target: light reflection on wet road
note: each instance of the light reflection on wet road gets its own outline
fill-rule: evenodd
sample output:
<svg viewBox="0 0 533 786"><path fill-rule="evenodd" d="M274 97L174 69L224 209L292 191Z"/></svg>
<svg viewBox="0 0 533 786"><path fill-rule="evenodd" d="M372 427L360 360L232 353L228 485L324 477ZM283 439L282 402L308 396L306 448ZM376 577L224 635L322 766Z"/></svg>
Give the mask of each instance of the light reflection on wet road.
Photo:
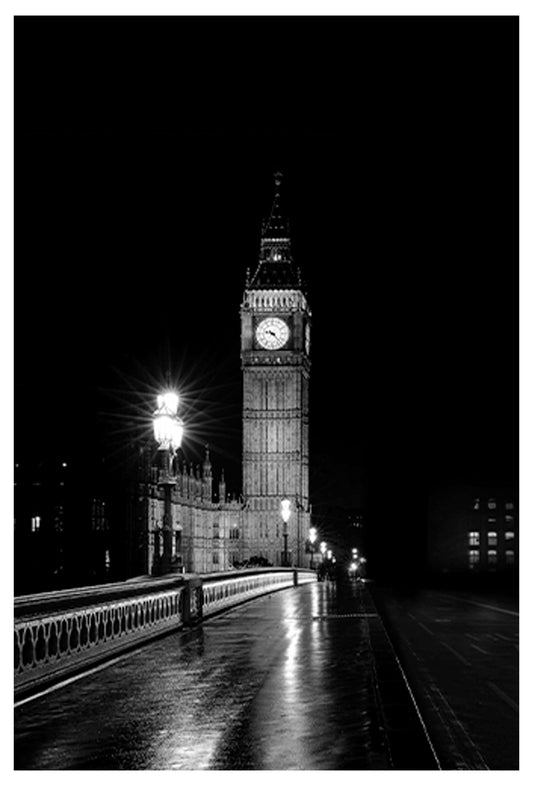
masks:
<svg viewBox="0 0 533 786"><path fill-rule="evenodd" d="M15 769L280 769L390 769L385 727L373 678L373 656L367 621L362 617L341 618L337 612L363 611L363 601L353 585L342 591L333 584L317 583L271 594L246 604L189 631L174 634L119 658L113 665L18 707L15 711Z"/></svg>

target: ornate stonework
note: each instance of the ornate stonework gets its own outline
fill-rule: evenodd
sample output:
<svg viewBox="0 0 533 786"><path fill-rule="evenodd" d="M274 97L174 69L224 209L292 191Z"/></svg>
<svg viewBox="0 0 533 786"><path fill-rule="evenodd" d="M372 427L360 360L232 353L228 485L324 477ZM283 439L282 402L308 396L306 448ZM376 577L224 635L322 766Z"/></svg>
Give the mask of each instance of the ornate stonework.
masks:
<svg viewBox="0 0 533 786"><path fill-rule="evenodd" d="M241 309L241 360L243 376L243 496L228 500L223 474L219 483L216 502L213 498L213 475L208 450L201 468L179 466L172 492L172 559L186 572L223 571L253 558L266 560L276 567L285 563L304 567L304 550L310 524L309 485L309 401L311 313L303 287L299 270L293 265L288 225L280 205L280 176L276 175L276 191L270 216L263 226L258 263L253 275L248 271ZM162 551L163 497L157 481L157 470L149 460L137 498L138 519L144 523L139 550L143 557L143 570L155 574ZM292 504L285 542L281 512L281 501L286 498Z"/></svg>
<svg viewBox="0 0 533 786"><path fill-rule="evenodd" d="M248 277L241 308L241 360L243 376L243 494L245 506L243 513L244 543L250 555L263 556L275 565L283 564L285 547L280 509L282 499L287 498L291 503L291 516L288 523L287 542L287 556L290 564L303 565L305 543L310 523L309 494L309 389L310 367L309 351L311 312L301 285L300 273L293 266L286 220L283 216L280 205L280 178L277 177L274 203L269 220L264 224L258 266L253 276ZM260 328L266 318L273 322L272 316L281 321L289 330L284 332L282 346L272 348L262 342Z"/></svg>

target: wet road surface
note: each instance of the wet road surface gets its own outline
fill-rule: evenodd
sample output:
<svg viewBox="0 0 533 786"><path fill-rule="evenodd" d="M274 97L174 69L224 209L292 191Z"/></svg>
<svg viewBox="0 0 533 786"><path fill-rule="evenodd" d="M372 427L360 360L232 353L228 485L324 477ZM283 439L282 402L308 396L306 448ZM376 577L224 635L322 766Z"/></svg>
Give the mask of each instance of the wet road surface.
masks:
<svg viewBox="0 0 533 786"><path fill-rule="evenodd" d="M383 612L397 651L406 670L424 718L430 729L443 769L480 769L513 770L519 767L519 619L517 606L504 597L478 596L466 593L440 592L430 590L400 593L396 590L377 590L378 605Z"/></svg>
<svg viewBox="0 0 533 786"><path fill-rule="evenodd" d="M207 621L196 628L170 635L40 696L19 703L15 709L15 769L238 770L336 770L437 769L437 763L369 593L362 584L348 583L313 583L264 596Z"/></svg>

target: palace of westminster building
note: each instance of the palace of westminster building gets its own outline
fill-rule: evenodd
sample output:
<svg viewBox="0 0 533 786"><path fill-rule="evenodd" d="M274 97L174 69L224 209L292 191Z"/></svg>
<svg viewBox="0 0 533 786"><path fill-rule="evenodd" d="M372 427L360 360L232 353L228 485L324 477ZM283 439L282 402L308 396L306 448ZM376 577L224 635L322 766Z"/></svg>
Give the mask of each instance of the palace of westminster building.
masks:
<svg viewBox="0 0 533 786"><path fill-rule="evenodd" d="M259 257L255 272L247 274L241 309L241 364L243 379L242 431L243 435L243 493L239 500L227 500L223 471L216 496L208 448L201 467L196 470L175 464L175 483L172 488L172 564L175 569L200 573L224 570L247 563L303 566L310 523L309 485L309 395L311 312L304 291L299 269L293 265L288 225L280 204L280 176L276 175L274 199L270 215L263 224ZM164 511L164 496L154 452L146 450L144 454L135 500L136 538L139 545L138 573L157 573L163 547L162 531ZM289 500L291 514L285 527L281 514L282 499Z"/></svg>

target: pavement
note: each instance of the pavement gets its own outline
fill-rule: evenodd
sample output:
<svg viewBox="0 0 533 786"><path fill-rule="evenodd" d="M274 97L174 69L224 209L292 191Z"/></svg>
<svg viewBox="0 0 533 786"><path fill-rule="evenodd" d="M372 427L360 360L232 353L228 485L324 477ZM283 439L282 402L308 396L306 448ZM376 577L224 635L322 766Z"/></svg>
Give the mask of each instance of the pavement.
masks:
<svg viewBox="0 0 533 786"><path fill-rule="evenodd" d="M18 770L427 770L440 768L367 585L349 580L338 582L319 582L271 593L206 621L192 629L171 634L132 652L124 654L82 676L15 704L14 767Z"/></svg>

